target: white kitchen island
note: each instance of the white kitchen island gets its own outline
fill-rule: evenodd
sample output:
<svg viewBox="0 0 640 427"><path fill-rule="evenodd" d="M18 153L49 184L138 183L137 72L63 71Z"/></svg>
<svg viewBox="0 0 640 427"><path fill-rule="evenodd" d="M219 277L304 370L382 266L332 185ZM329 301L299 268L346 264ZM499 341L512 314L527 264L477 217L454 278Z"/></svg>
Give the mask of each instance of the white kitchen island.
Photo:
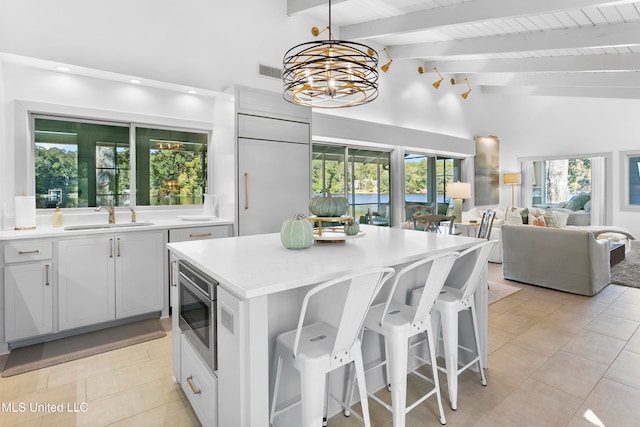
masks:
<svg viewBox="0 0 640 427"><path fill-rule="evenodd" d="M275 340L278 334L295 328L303 296L314 284L340 276L349 272L376 267L398 267L426 256L449 250L462 250L478 242L475 238L447 235L384 227L362 226L363 237L336 243L317 243L305 250L288 250L282 246L278 233L169 244L169 249L176 258L186 260L219 282L217 311L218 323L218 427L237 426L268 427L271 371ZM487 337L487 287L479 285L476 296L482 356L486 362ZM289 389L290 393L297 388L292 379ZM331 310L332 306L330 299L324 309ZM365 364L374 356L365 354ZM285 417L283 425L289 425Z"/></svg>

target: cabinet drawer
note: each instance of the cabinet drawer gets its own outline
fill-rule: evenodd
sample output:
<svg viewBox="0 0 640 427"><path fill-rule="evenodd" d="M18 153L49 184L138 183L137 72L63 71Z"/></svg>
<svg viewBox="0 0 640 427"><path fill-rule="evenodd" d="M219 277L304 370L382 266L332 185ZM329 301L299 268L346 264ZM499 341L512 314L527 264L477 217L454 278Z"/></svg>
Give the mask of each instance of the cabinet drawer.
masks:
<svg viewBox="0 0 640 427"><path fill-rule="evenodd" d="M33 241L28 241L12 242L5 245L4 258L4 263L11 263L31 261L51 259L52 257L52 241Z"/></svg>
<svg viewBox="0 0 640 427"><path fill-rule="evenodd" d="M243 138L268 140L309 144L310 137L309 132L309 125L305 123L276 119L254 116L238 114L238 137Z"/></svg>
<svg viewBox="0 0 640 427"><path fill-rule="evenodd" d="M203 426L217 427L217 379L214 374L209 371L204 362L200 360L195 351L183 335L181 338L181 367L180 382L182 388Z"/></svg>
<svg viewBox="0 0 640 427"><path fill-rule="evenodd" d="M219 226L214 226L196 227L172 229L169 230L169 242L173 243L178 242L194 240L201 240L219 238L228 237L230 236L229 227L228 225L221 225Z"/></svg>

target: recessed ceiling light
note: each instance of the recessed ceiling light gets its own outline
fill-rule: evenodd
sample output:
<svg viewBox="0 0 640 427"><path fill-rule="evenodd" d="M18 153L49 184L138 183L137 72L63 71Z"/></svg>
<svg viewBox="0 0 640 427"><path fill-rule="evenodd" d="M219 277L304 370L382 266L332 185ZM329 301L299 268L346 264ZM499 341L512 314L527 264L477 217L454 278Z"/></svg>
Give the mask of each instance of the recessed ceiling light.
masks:
<svg viewBox="0 0 640 427"><path fill-rule="evenodd" d="M60 66L56 67L57 70L63 72L69 72L70 70L70 68L62 66Z"/></svg>
<svg viewBox="0 0 640 427"><path fill-rule="evenodd" d="M188 90L187 92L188 94L192 94L194 95L198 93L196 90Z"/></svg>
<svg viewBox="0 0 640 427"><path fill-rule="evenodd" d="M136 79L130 79L129 82L135 84L140 84L141 82L140 80Z"/></svg>

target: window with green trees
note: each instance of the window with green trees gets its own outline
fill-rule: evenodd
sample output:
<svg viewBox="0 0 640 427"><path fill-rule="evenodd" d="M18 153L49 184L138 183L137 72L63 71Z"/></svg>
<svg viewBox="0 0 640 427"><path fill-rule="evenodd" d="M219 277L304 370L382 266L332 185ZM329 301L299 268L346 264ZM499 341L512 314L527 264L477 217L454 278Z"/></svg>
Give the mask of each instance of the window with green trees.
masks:
<svg viewBox="0 0 640 427"><path fill-rule="evenodd" d="M406 153L404 160L405 182L405 205L423 205L429 207L434 207L438 202L440 212L445 212L448 208L450 200L446 198L446 187L447 183L453 182L461 180L461 159L433 156L417 153Z"/></svg>
<svg viewBox="0 0 640 427"><path fill-rule="evenodd" d="M37 208L54 208L94 207L112 202L116 206L132 206L132 191L136 193L135 205L183 205L202 204L202 197L206 190L208 134L204 133L139 127L123 123L110 123L55 117L34 116L34 159ZM136 156L132 157L130 143L133 134ZM131 182L137 182L137 189L131 188ZM130 165L133 157L136 165Z"/></svg>
<svg viewBox="0 0 640 427"><path fill-rule="evenodd" d="M533 162L534 179L533 194L533 205L557 205L567 201L577 194L591 192L591 158L571 158L569 159L560 159L546 160Z"/></svg>
<svg viewBox="0 0 640 427"><path fill-rule="evenodd" d="M390 152L356 147L314 144L313 149L312 172L312 192L316 197L325 187L334 195L347 197L350 205L349 215L355 218L378 225L390 225Z"/></svg>

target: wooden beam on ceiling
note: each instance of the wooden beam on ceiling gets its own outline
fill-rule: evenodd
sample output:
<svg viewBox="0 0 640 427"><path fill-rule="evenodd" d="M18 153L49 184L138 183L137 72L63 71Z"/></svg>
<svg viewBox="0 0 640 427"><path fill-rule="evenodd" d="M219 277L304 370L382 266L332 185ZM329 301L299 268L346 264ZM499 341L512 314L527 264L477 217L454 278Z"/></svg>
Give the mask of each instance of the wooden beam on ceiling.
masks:
<svg viewBox="0 0 640 427"><path fill-rule="evenodd" d="M426 61L423 68L428 69L436 66L441 73L497 73L512 72L516 73L537 72L585 72L608 71L635 71L640 70L640 53L626 53L624 54L605 54L574 56L564 56L516 59L493 59L449 61Z"/></svg>
<svg viewBox="0 0 640 427"><path fill-rule="evenodd" d="M305 12L310 9L320 6L328 5L328 0L287 0L287 15L290 16L301 13ZM341 3L348 0L332 0L332 6L336 4Z"/></svg>
<svg viewBox="0 0 640 427"><path fill-rule="evenodd" d="M540 32L524 33L438 42L401 45L388 48L391 56L395 59L407 59L482 54L502 54L516 52L529 52L545 50L590 48L598 48L636 45L640 44L640 20L634 22L571 28Z"/></svg>
<svg viewBox="0 0 640 427"><path fill-rule="evenodd" d="M476 74L469 76L470 83L474 86L530 86L553 87L597 87L620 88L640 88L640 72L611 72L595 73L586 72L582 73L498 73Z"/></svg>
<svg viewBox="0 0 640 427"><path fill-rule="evenodd" d="M567 87L563 88L557 87L536 87L514 86L483 86L481 90L482 94L512 95L523 96L540 96L596 98L625 99L640 99L640 88L619 88L597 87Z"/></svg>
<svg viewBox="0 0 640 427"><path fill-rule="evenodd" d="M339 27L341 39L350 40L367 39L392 34L398 34L429 30L451 25L465 24L524 16L544 14L590 7L625 4L634 2L634 0L607 1L603 0L523 0L519 1L491 0L476 0L467 2L425 10L408 14ZM295 0L288 0L290 4ZM306 3L314 0L305 0Z"/></svg>

